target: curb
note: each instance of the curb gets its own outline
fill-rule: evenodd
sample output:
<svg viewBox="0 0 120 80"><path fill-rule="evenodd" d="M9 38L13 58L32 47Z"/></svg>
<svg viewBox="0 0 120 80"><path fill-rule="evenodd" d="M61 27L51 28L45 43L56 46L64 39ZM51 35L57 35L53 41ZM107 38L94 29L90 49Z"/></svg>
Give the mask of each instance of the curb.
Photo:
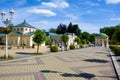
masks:
<svg viewBox="0 0 120 80"><path fill-rule="evenodd" d="M118 80L120 80L120 74L118 70L120 70L120 67L118 63L117 64L117 59L113 56L111 55L114 55L112 51L110 49L109 47L109 49L110 57L112 61L113 67L114 68L117 79Z"/></svg>

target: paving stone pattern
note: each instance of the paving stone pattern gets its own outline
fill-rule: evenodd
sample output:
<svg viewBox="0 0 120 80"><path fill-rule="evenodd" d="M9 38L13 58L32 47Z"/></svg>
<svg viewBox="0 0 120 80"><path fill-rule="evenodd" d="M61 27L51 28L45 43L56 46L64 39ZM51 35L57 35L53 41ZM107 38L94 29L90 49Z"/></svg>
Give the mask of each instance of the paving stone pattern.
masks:
<svg viewBox="0 0 120 80"><path fill-rule="evenodd" d="M110 57L107 55L109 55L108 50L107 48L97 47L91 47L93 48L88 48L72 50L60 52L57 54L52 53L52 55L40 56L32 58L28 58L20 60L8 62L2 63L0 63L0 80L115 80L116 78L116 76L113 67L111 63Z"/></svg>

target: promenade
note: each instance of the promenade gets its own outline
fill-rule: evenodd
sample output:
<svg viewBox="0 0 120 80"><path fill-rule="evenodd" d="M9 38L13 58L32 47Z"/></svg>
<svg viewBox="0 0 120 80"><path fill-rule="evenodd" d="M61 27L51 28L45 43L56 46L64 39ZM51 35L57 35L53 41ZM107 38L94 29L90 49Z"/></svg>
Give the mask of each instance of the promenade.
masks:
<svg viewBox="0 0 120 80"><path fill-rule="evenodd" d="M31 58L27 58L5 62L0 62L0 80L116 80L116 76L113 68L109 54L108 49L104 47L91 47L89 48L77 49L75 50L63 51L56 53L47 54L47 55L34 56Z"/></svg>

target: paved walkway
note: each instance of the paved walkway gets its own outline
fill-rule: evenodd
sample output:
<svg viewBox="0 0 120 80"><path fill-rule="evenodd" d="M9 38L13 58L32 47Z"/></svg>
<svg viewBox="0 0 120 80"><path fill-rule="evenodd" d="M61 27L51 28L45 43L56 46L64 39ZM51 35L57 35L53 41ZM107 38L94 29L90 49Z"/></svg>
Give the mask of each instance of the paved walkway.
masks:
<svg viewBox="0 0 120 80"><path fill-rule="evenodd" d="M1 63L0 61L0 80L115 80L115 76L116 77L112 66L110 58L108 55L109 54L107 48L98 47L94 47L92 48L88 48L72 50L62 52L56 53L58 54L53 53L52 55L43 55L38 57L30 58L23 59L9 62Z"/></svg>

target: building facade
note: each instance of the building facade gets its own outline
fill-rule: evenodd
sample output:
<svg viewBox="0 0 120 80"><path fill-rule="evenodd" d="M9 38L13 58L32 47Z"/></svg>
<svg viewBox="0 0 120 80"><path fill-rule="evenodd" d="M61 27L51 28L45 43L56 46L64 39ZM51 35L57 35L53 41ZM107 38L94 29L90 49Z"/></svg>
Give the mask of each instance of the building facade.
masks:
<svg viewBox="0 0 120 80"><path fill-rule="evenodd" d="M63 34L50 33L49 32L49 37L53 45L54 44L59 45L63 45L61 38ZM67 44L67 46L70 46L72 44L76 44L74 41L76 37L77 39L77 36L71 33L65 33L68 35L69 39L69 40Z"/></svg>
<svg viewBox="0 0 120 80"><path fill-rule="evenodd" d="M97 34L95 38L95 45L104 47L108 47L109 45L109 37L104 33L99 33L101 34Z"/></svg>
<svg viewBox="0 0 120 80"><path fill-rule="evenodd" d="M8 45L11 46L24 46L22 45L26 46L30 46L31 47L34 43L32 39L33 36L35 31L36 31L36 28L32 26L29 24L24 20L23 22L17 25L12 28L12 33L11 31L8 35ZM3 43L5 43L5 37L3 37L2 40Z"/></svg>

